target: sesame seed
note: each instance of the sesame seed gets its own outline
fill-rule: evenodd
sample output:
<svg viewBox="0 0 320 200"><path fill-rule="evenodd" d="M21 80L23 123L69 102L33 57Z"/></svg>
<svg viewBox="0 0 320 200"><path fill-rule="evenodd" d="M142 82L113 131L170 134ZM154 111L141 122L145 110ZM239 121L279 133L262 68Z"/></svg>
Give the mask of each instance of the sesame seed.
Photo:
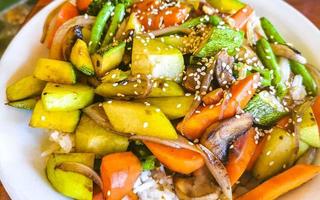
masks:
<svg viewBox="0 0 320 200"><path fill-rule="evenodd" d="M45 121L46 119L46 117L45 116L41 116L41 121Z"/></svg>
<svg viewBox="0 0 320 200"><path fill-rule="evenodd" d="M266 154L268 157L271 153L271 151L268 151Z"/></svg>
<svg viewBox="0 0 320 200"><path fill-rule="evenodd" d="M148 122L144 122L143 124L143 128L147 128L149 126Z"/></svg>
<svg viewBox="0 0 320 200"><path fill-rule="evenodd" d="M181 108L182 104L177 104L176 108Z"/></svg>
<svg viewBox="0 0 320 200"><path fill-rule="evenodd" d="M274 161L271 161L269 164L269 166L272 166L274 163Z"/></svg>

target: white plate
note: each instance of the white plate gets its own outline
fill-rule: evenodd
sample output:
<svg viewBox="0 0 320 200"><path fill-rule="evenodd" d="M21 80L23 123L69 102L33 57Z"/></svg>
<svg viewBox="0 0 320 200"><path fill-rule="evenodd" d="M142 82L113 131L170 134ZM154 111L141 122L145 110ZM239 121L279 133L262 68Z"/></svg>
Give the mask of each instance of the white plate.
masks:
<svg viewBox="0 0 320 200"><path fill-rule="evenodd" d="M40 44L39 40L42 32L42 27L47 13L64 0L56 0L37 15L22 29L12 42L3 57L0 63L0 126L0 177L2 182L13 200L58 200L67 199L54 191L47 181L45 176L44 165L45 161L40 156L45 135L39 130L33 129L28 127L28 123L30 116L30 112L18 110L4 105L6 101L5 92L6 85L25 75L32 73L36 59L47 54L46 48ZM304 53L311 63L320 66L320 60L319 56L320 48L320 31L298 12L280 0L248 0L260 16L266 16L272 20L286 39L292 43L300 50ZM320 199L320 193L319 189L320 181L320 176L300 188L283 197L283 199L292 200L302 200Z"/></svg>

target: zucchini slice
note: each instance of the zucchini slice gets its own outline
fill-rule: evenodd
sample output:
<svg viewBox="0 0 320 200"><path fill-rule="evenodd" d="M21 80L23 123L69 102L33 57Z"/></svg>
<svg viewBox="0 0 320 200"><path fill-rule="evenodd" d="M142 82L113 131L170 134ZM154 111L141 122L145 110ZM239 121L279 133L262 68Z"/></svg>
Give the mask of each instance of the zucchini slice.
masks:
<svg viewBox="0 0 320 200"><path fill-rule="evenodd" d="M75 136L76 152L94 153L100 157L101 157L107 154L126 151L129 144L128 137L121 136L111 132L100 126L94 121L86 115L84 114L81 118L80 122L76 130Z"/></svg>
<svg viewBox="0 0 320 200"><path fill-rule="evenodd" d="M9 102L7 105L20 109L32 110L35 106L38 100L38 98L32 98L28 99L19 101Z"/></svg>
<svg viewBox="0 0 320 200"><path fill-rule="evenodd" d="M7 87L6 91L7 99L10 101L16 101L24 99L31 97L40 95L46 84L44 81L38 79L31 75L24 78Z"/></svg>
<svg viewBox="0 0 320 200"><path fill-rule="evenodd" d="M145 105L140 103L136 103L123 101L109 101L102 104L106 114L111 124L114 128L118 132L141 135L158 137L165 139L177 139L177 134L174 128L171 123L161 111L155 107Z"/></svg>
<svg viewBox="0 0 320 200"><path fill-rule="evenodd" d="M92 59L97 76L100 77L104 76L107 72L117 67L122 61L123 56L124 56L126 44L125 42L122 42L116 46L107 48L106 50L103 49L92 55Z"/></svg>
<svg viewBox="0 0 320 200"><path fill-rule="evenodd" d="M79 39L78 39L73 47L71 52L70 59L71 63L80 71L85 74L89 76L93 76L95 72L94 73L94 69L89 52L87 44L83 40Z"/></svg>
<svg viewBox="0 0 320 200"><path fill-rule="evenodd" d="M72 111L76 110L81 109L91 104L94 98L94 89L86 85L81 84L69 85L65 85L52 83L48 83L43 91L42 96L42 101L44 106L47 111Z"/></svg>
<svg viewBox="0 0 320 200"><path fill-rule="evenodd" d="M54 112L46 111L41 100L39 100L36 105L33 112L30 123L30 126L34 128L43 128L65 132L69 133L74 132L80 118L80 112L79 110L66 112L58 111L59 112Z"/></svg>
<svg viewBox="0 0 320 200"><path fill-rule="evenodd" d="M58 60L42 58L38 60L34 73L34 76L39 79L45 81L64 84L75 84L76 82L76 73L71 63Z"/></svg>
<svg viewBox="0 0 320 200"><path fill-rule="evenodd" d="M93 192L93 181L89 178L77 173L64 171L56 167L65 162L74 162L83 164L93 169L94 163L94 154L84 153L70 153L68 154L53 154L49 157L46 168L46 172L48 179L53 187L59 192L64 195L72 198L73 199L92 200Z"/></svg>
<svg viewBox="0 0 320 200"><path fill-rule="evenodd" d="M253 115L255 124L263 126L270 126L272 125L279 120L279 119L288 114L284 107L275 96L266 91L262 91L257 95L250 101L245 109L245 111L250 113Z"/></svg>

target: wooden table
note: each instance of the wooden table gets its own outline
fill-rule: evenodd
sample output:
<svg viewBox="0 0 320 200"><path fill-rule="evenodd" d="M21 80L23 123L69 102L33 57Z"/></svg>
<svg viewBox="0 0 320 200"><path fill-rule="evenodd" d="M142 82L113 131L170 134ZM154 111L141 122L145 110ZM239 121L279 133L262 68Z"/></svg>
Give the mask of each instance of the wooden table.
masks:
<svg viewBox="0 0 320 200"><path fill-rule="evenodd" d="M287 0L287 2L297 9L310 19L319 29L320 27L320 12L319 14L320 8L320 0ZM10 200L10 199L0 182L0 200Z"/></svg>

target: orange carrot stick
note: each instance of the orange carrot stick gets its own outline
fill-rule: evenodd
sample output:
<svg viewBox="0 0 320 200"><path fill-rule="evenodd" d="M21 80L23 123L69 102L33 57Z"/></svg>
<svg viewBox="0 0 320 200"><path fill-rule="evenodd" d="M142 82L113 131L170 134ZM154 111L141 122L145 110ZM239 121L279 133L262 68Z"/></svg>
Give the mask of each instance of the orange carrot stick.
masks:
<svg viewBox="0 0 320 200"><path fill-rule="evenodd" d="M55 18L55 21L52 22L56 24L54 24L53 29L48 31L47 35L45 40L49 48L51 47L55 34L61 25L62 25L67 21L72 18L79 15L79 13L76 6L69 2L65 2L61 7Z"/></svg>
<svg viewBox="0 0 320 200"><path fill-rule="evenodd" d="M211 105L219 103L222 98L223 98L224 94L224 92L222 88L218 88L209 93L205 95L202 99L203 102L207 105Z"/></svg>
<svg viewBox="0 0 320 200"><path fill-rule="evenodd" d="M286 130L287 129L289 124L290 116L286 116L282 118L277 122L276 126L278 127Z"/></svg>
<svg viewBox="0 0 320 200"><path fill-rule="evenodd" d="M77 0L76 2L77 6L80 11L86 11L91 3L93 1L91 0Z"/></svg>
<svg viewBox="0 0 320 200"><path fill-rule="evenodd" d="M195 139L200 137L206 129L212 124L220 120L234 116L238 110L238 108L244 108L253 96L255 92L257 87L257 83L259 82L260 78L259 74L252 74L244 79L237 82L231 87L230 91L231 97L224 102L219 105L213 106L207 106L203 108L199 114L195 114L188 119L183 123L178 124L177 129L190 139Z"/></svg>
<svg viewBox="0 0 320 200"><path fill-rule="evenodd" d="M243 29L245 28L245 26L249 20L252 15L254 14L254 10L248 5L247 5L236 13L231 17L234 21L234 28Z"/></svg>
<svg viewBox="0 0 320 200"><path fill-rule="evenodd" d="M249 171L251 171L254 166L255 163L262 151L267 140L267 137L264 137L258 144L256 147L255 151L251 158L249 162L246 170Z"/></svg>
<svg viewBox="0 0 320 200"><path fill-rule="evenodd" d="M187 149L180 149L167 146L147 141L144 141L144 143L157 159L168 168L173 171L178 172L184 174L189 174L198 169L204 165L204 160L202 156L198 153Z"/></svg>
<svg viewBox="0 0 320 200"><path fill-rule="evenodd" d="M311 179L315 176L320 172L320 166L316 166L301 164L294 166L278 175L271 178L247 193L236 199L239 200L272 200L277 198L282 195L306 182Z"/></svg>
<svg viewBox="0 0 320 200"><path fill-rule="evenodd" d="M140 174L142 168L139 159L131 152L125 152L119 153L110 154L104 157L103 157L100 170L101 170L101 176L103 183L103 192L105 197L109 200L118 200L129 194L132 190L135 182Z"/></svg>
<svg viewBox="0 0 320 200"><path fill-rule="evenodd" d="M256 133L256 131L252 128L245 134L235 141L234 146L229 155L228 161L226 167L228 174L230 179L231 185L235 184L238 179L239 179L246 169L249 163L251 158L255 151L257 145L256 145L254 137Z"/></svg>

